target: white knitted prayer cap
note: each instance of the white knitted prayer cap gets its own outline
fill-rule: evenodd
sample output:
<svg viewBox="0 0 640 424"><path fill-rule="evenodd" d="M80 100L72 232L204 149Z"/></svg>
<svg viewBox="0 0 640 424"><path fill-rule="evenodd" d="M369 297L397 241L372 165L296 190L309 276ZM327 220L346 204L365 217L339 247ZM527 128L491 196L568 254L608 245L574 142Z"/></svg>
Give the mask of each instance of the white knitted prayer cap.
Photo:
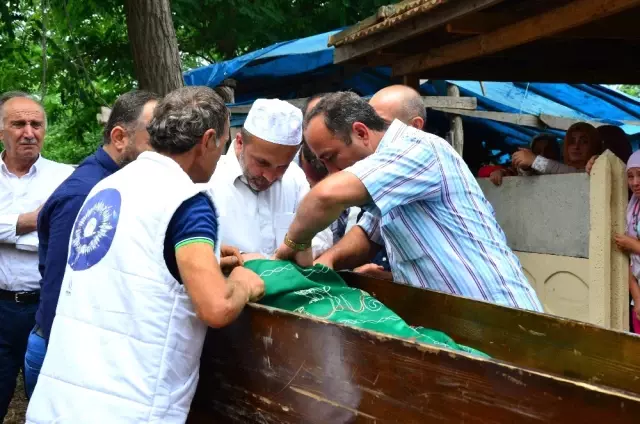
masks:
<svg viewBox="0 0 640 424"><path fill-rule="evenodd" d="M253 104L244 123L244 129L254 136L272 143L290 146L298 146L302 140L302 124L303 118L301 110L288 102L277 99L257 99Z"/></svg>

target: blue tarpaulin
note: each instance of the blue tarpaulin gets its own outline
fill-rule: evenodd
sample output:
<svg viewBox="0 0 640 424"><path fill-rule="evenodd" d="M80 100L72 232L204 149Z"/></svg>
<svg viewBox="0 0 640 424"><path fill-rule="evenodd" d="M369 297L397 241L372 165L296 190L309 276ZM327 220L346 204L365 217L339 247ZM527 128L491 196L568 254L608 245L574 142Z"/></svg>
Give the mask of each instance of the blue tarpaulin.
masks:
<svg viewBox="0 0 640 424"><path fill-rule="evenodd" d="M275 44L222 63L217 63L186 72L184 78L187 85L204 85L215 87L225 79L232 78L237 81L236 104L252 103L258 97L277 97L283 99L301 98L317 92L344 90L352 90L363 96L370 95L385 86L398 82L392 79L390 69L385 67L368 68L355 70L347 66L333 65L333 47L327 47L328 39L337 30L305 38ZM574 119L601 120L620 126L634 139L640 138L640 125L623 125L621 121L640 121L640 101L610 88L594 84L521 83L483 82L484 94L479 81L429 81L420 87L424 95L446 95L446 83L452 83L460 87L461 95L477 97L479 110L539 115L541 113ZM517 146L527 145L531 137L541 130L483 119L463 117L465 129L465 150L470 142L481 142L503 151L513 150ZM232 125L239 126L244 122L245 115L237 115L232 118ZM429 121L445 121L442 114L431 111ZM554 131L561 137L562 131Z"/></svg>

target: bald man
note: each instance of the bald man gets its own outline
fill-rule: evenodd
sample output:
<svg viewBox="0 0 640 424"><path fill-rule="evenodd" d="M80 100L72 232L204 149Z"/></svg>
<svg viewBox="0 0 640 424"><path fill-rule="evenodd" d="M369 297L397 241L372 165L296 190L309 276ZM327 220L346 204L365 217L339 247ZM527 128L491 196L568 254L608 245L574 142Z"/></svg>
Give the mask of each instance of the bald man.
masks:
<svg viewBox="0 0 640 424"><path fill-rule="evenodd" d="M426 110L420 94L412 88L402 85L393 85L380 90L370 99L369 103L375 110L377 114L389 123L396 119L400 120L407 125L423 130L426 123Z"/></svg>

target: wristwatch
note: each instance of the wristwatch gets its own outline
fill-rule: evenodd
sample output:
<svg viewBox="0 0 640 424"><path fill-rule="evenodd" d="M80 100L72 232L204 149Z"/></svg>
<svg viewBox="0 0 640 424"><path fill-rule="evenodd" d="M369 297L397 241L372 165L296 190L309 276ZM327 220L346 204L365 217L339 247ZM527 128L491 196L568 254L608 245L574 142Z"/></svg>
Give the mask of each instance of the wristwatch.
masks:
<svg viewBox="0 0 640 424"><path fill-rule="evenodd" d="M311 247L311 243L297 243L295 242L286 235L285 234L284 243L285 245L292 249L296 251L303 251L308 249Z"/></svg>

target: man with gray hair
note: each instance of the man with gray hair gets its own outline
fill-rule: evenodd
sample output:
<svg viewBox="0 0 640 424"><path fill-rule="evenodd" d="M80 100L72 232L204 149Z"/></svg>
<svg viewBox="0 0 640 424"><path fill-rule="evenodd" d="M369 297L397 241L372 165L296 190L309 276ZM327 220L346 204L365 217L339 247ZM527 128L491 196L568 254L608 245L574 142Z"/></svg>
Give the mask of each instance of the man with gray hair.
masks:
<svg viewBox="0 0 640 424"><path fill-rule="evenodd" d="M229 134L229 111L216 93L208 87L185 87L169 93L156 107L148 130L153 151L144 152L131 164L101 181L93 188L79 213L72 230L66 269L45 360L27 412L27 423L60 422L86 423L98 421L113 423L184 423L199 379L199 362L207 326L222 327L234 320L247 302L258 300L264 293L264 283L256 274L243 267L235 267L226 280L220 268L219 226L214 206L206 194L206 185L214 171Z"/></svg>
<svg viewBox="0 0 640 424"><path fill-rule="evenodd" d="M25 92L9 92L0 96L0 137L4 150L0 156L0 423L4 418L14 392L17 377L23 365L29 331L34 325L34 319L40 295L39 288L38 257L37 216L42 205L59 184L73 172L73 167L45 159L40 153L46 133L46 114L41 104Z"/></svg>

